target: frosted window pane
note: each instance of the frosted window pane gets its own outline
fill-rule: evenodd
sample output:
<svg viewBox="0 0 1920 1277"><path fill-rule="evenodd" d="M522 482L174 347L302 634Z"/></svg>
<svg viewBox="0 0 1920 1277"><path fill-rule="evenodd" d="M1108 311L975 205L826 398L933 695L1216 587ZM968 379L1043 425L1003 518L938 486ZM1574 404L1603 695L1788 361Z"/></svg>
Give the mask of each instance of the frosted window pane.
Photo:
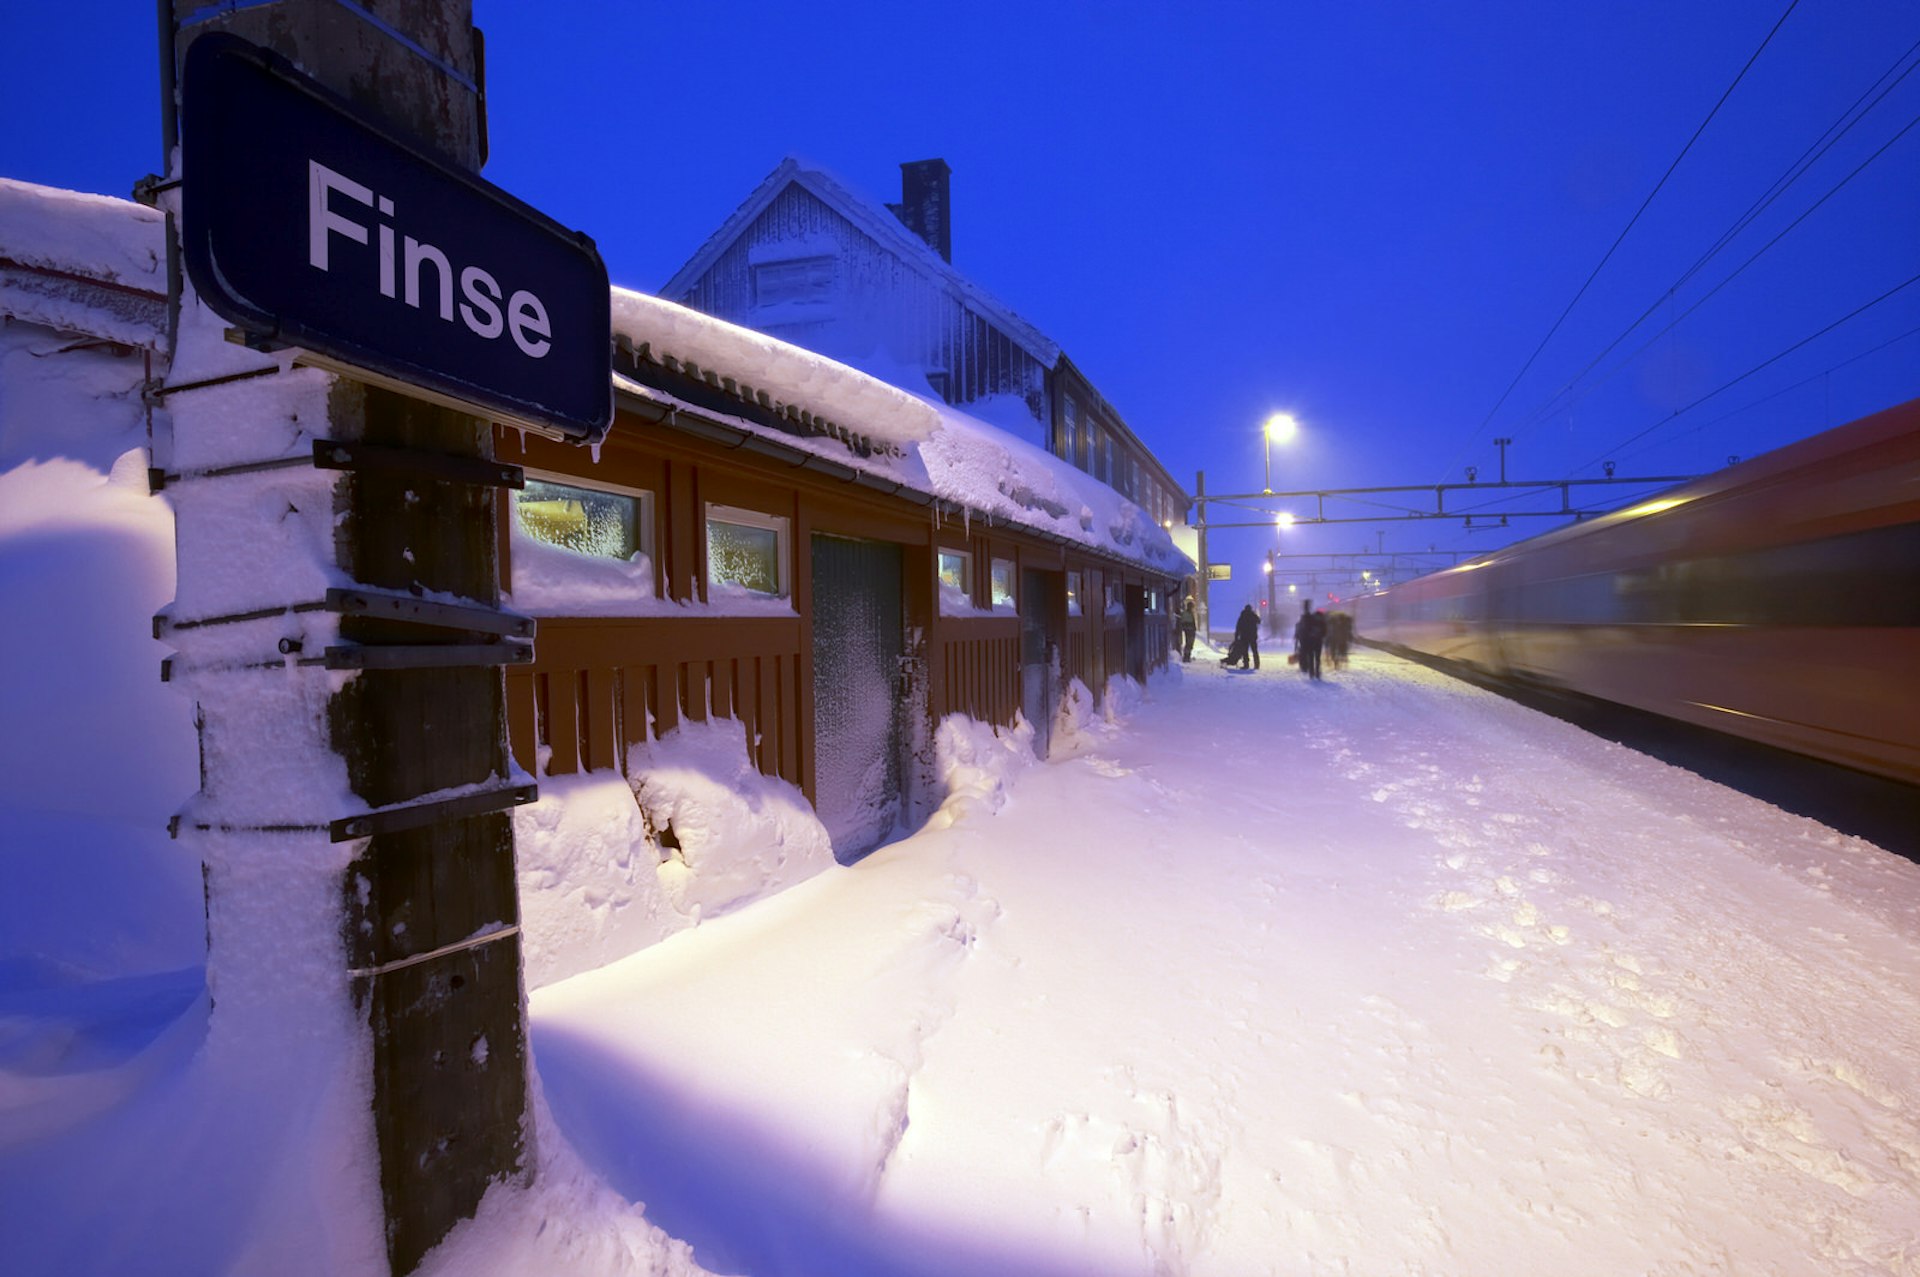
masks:
<svg viewBox="0 0 1920 1277"><path fill-rule="evenodd" d="M1076 571L1069 571L1067 575L1067 607L1069 616L1077 616L1082 615L1082 608L1081 601L1082 593L1081 574Z"/></svg>
<svg viewBox="0 0 1920 1277"><path fill-rule="evenodd" d="M711 582L729 582L767 594L781 594L779 555L779 536L776 530L709 519L707 525L709 578Z"/></svg>
<svg viewBox="0 0 1920 1277"><path fill-rule="evenodd" d="M967 554L942 550L938 556L938 572L941 584L966 593L969 589L967 578Z"/></svg>
<svg viewBox="0 0 1920 1277"><path fill-rule="evenodd" d="M604 492L530 479L512 500L521 530L532 539L582 554L626 560L645 548L641 538L641 499L631 495Z"/></svg>
<svg viewBox="0 0 1920 1277"><path fill-rule="evenodd" d="M994 560L992 565L991 584L993 606L1011 605L1014 601L1013 564L1011 560Z"/></svg>

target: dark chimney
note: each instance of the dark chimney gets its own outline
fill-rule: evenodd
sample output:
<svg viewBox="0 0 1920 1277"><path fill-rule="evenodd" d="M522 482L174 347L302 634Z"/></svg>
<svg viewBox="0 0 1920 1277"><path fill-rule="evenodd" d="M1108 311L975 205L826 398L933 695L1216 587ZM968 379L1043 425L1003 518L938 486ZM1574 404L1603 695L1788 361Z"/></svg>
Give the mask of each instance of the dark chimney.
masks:
<svg viewBox="0 0 1920 1277"><path fill-rule="evenodd" d="M943 259L951 263L950 208L950 169L944 159L935 159L902 163L902 201L887 206L907 227L939 253Z"/></svg>

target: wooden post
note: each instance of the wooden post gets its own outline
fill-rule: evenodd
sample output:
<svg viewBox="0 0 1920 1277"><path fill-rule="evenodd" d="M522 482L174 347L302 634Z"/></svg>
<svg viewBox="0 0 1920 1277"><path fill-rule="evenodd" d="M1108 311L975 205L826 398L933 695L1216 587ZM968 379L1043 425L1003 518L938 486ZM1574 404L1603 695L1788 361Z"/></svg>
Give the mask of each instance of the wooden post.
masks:
<svg viewBox="0 0 1920 1277"><path fill-rule="evenodd" d="M387 1269L406 1274L500 1179L524 1177L527 1072L512 822L505 811L435 821L334 845L325 819L353 814L336 778L367 808L397 807L453 791L504 785L510 773L502 672L487 666L332 673L312 666L248 672L230 656L273 644L252 613L309 606L320 586L339 582L498 606L497 491L485 484L415 472L289 470L184 482L176 499L180 571L174 613L233 610L237 624L183 629L176 642L202 727L203 790L180 822L208 859L209 963L215 1030L243 1071L256 1048L275 1059L355 1060L372 1071L354 1086L371 1108L363 1134L339 1137L372 1145L378 1178L359 1195L380 1210L377 1232L364 1221L340 1224L355 1254L383 1238ZM390 0L374 10L320 0L214 10L197 0L163 0L163 82L171 85L189 42L210 30L230 31L285 56L395 132L462 168L478 169L484 132L470 0ZM186 290L173 374L176 470L297 458L317 437L457 458L492 458L492 429L484 420L231 346ZM447 644L485 637L345 615L336 636L353 644ZM235 485L261 517L308 528L275 551L277 533L230 526L220 485ZM332 975L278 942L277 932L317 935L334 963ZM238 560L254 566L237 587L210 579ZM301 893L285 885L304 876L321 884ZM247 741L274 742L270 750L233 747Z"/></svg>

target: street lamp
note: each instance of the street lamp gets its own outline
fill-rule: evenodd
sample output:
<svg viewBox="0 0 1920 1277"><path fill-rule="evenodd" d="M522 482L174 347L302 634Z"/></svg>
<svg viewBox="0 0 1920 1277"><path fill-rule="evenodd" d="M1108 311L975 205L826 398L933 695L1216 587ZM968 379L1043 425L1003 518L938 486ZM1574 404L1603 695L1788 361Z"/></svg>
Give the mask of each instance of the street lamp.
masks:
<svg viewBox="0 0 1920 1277"><path fill-rule="evenodd" d="M1290 441L1298 431L1298 423L1290 414L1276 413L1269 417L1263 431L1265 442L1266 478L1263 493L1272 493L1271 480L1271 446L1277 440L1283 444Z"/></svg>

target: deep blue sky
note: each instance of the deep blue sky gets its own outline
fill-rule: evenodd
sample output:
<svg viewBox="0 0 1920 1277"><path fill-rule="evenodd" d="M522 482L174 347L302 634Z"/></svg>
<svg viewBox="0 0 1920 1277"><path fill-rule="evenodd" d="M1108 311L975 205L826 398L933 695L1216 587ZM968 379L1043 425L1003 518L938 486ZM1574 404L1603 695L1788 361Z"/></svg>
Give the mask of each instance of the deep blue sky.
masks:
<svg viewBox="0 0 1920 1277"><path fill-rule="evenodd" d="M597 240L618 284L659 287L785 154L800 154L876 200L898 199L898 162L940 155L953 167L954 264L1061 343L1184 484L1203 468L1214 493L1262 487L1261 422L1277 408L1297 414L1305 434L1274 461L1276 489L1438 482L1498 469L1492 437L1513 436L1512 478L1594 475L1609 456L1624 473L1696 473L1920 394L1920 283L1676 418L1669 416L1920 273L1920 127L1914 128L1699 310L1603 384L1598 377L1657 330L1640 328L1555 412L1536 410L1669 288L1875 82L1920 40L1920 0L1801 0L1512 394L1502 394L1785 9L1787 1L1674 0L1156 4L513 3L479 0L475 15L488 34L492 151L487 177ZM132 0L1 3L0 175L116 195L159 167L154 7ZM1920 70L1908 77L1659 311L1659 325L1680 314L1920 114ZM1550 524L1471 534L1454 522L1384 525L1386 548L1487 547ZM1216 535L1241 597L1273 532ZM1377 544L1372 526L1289 532L1285 549L1352 550Z"/></svg>

